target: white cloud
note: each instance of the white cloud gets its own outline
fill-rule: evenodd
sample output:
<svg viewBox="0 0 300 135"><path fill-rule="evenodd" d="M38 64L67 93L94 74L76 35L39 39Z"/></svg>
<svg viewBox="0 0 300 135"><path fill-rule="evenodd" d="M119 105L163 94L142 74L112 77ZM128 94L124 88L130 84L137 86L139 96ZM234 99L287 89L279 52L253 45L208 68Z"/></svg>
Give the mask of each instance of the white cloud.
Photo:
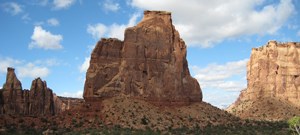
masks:
<svg viewBox="0 0 300 135"><path fill-rule="evenodd" d="M107 31L107 27L103 24L99 23L98 24L90 25L88 25L87 32L93 36L93 38L98 39L101 37L103 37Z"/></svg>
<svg viewBox="0 0 300 135"><path fill-rule="evenodd" d="M49 58L51 59L41 60L37 60L32 63L37 64L45 66L50 66L48 67L54 66L58 66L62 63L60 61L54 58Z"/></svg>
<svg viewBox="0 0 300 135"><path fill-rule="evenodd" d="M288 29L295 30L299 27L298 25L290 24L287 25Z"/></svg>
<svg viewBox="0 0 300 135"><path fill-rule="evenodd" d="M6 2L8 3L4 3L2 6L3 10L13 15L16 15L22 12L23 11L22 6L17 3L13 2Z"/></svg>
<svg viewBox="0 0 300 135"><path fill-rule="evenodd" d="M55 0L53 1L54 7L54 9L65 9L69 7L74 3L75 3L75 0Z"/></svg>
<svg viewBox="0 0 300 135"><path fill-rule="evenodd" d="M10 58L6 57L8 58L0 58L0 73L6 73L7 72L7 68L10 67L15 67L17 65L23 63L21 61Z"/></svg>
<svg viewBox="0 0 300 135"><path fill-rule="evenodd" d="M61 35L55 35L51 33L50 32L45 30L40 26L35 26L33 34L31 37L32 40L30 44L29 45L29 49L36 48L42 48L46 50L50 50L61 49L63 48L61 44L59 43L63 40L63 36Z"/></svg>
<svg viewBox="0 0 300 135"><path fill-rule="evenodd" d="M48 59L45 61L46 65L51 66L56 66L60 65L60 62L58 60L54 59Z"/></svg>
<svg viewBox="0 0 300 135"><path fill-rule="evenodd" d="M27 22L31 20L31 18L30 18L28 13L26 14L25 14L20 18L24 21Z"/></svg>
<svg viewBox="0 0 300 135"><path fill-rule="evenodd" d="M115 23L109 26L107 26L101 23L96 24L92 25L88 25L87 32L93 36L93 38L98 39L100 39L102 37L109 37L121 39L123 40L124 38L124 34L125 30L127 27L131 27L135 25L138 17L139 17L139 14L133 14L129 20L127 24L117 24Z"/></svg>
<svg viewBox="0 0 300 135"><path fill-rule="evenodd" d="M74 93L72 92L73 93L67 92L65 92L59 95L59 96L68 97L79 98L83 98L83 92L84 91L80 90Z"/></svg>
<svg viewBox="0 0 300 135"><path fill-rule="evenodd" d="M91 45L87 46L87 48L88 50L86 51L90 54L92 52L96 45Z"/></svg>
<svg viewBox="0 0 300 135"><path fill-rule="evenodd" d="M88 66L89 68L90 61L90 57L86 57L84 62L83 63L79 68L79 70L82 74L83 73L87 72Z"/></svg>
<svg viewBox="0 0 300 135"><path fill-rule="evenodd" d="M230 0L224 1L220 0L208 1L191 0L185 1L177 1L171 0L159 1L137 0L132 0L131 5L142 9L155 10L166 10L172 12L174 23L176 27L188 45L192 46L211 47L215 44L227 39L250 35L263 35L276 33L283 25L293 13L295 9L292 0L281 0L275 4L270 4L266 5L266 0Z"/></svg>
<svg viewBox="0 0 300 135"><path fill-rule="evenodd" d="M221 92L218 90L210 90L202 89L203 97L203 101L210 103L215 106L221 109L225 109L226 108L234 102L238 97L240 92L236 91L236 92L231 91L229 92Z"/></svg>
<svg viewBox="0 0 300 135"><path fill-rule="evenodd" d="M21 78L29 78L46 77L50 74L50 70L48 67L56 66L60 65L60 63L57 59L53 59L37 60L33 62L27 62L23 60L19 60L7 57L5 58L1 58L0 56L0 74L6 74L7 70L7 67L12 67L16 69L17 76Z"/></svg>
<svg viewBox="0 0 300 135"><path fill-rule="evenodd" d="M52 26L57 26L61 23L55 18L51 18L47 20L47 23Z"/></svg>
<svg viewBox="0 0 300 135"><path fill-rule="evenodd" d="M110 11L115 12L119 10L120 8L119 3L113 3L113 1L109 0L105 0L103 4L102 5L103 9L107 12Z"/></svg>
<svg viewBox="0 0 300 135"><path fill-rule="evenodd" d="M21 67L17 67L18 71L18 76L21 78L29 77L30 78L45 77L49 75L50 71L47 67L43 67L37 66L36 65L32 63L29 63Z"/></svg>
<svg viewBox="0 0 300 135"><path fill-rule="evenodd" d="M246 73L246 66L248 59L238 61L228 62L223 65L219 65L214 63L213 64L209 64L207 67L201 68L194 66L191 68L194 72L195 73L194 77L200 82L202 88L215 88L223 90L234 91L239 91L244 88L246 87L245 77Z"/></svg>

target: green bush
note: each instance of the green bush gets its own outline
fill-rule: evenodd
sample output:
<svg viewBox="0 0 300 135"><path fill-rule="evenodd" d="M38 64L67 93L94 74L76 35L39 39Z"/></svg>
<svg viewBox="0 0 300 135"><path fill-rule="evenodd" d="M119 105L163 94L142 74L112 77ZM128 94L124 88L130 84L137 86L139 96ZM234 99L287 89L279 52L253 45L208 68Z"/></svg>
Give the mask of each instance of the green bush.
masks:
<svg viewBox="0 0 300 135"><path fill-rule="evenodd" d="M288 122L290 130L294 131L293 132L298 134L299 135L300 135L300 117L298 116L296 116L288 120Z"/></svg>

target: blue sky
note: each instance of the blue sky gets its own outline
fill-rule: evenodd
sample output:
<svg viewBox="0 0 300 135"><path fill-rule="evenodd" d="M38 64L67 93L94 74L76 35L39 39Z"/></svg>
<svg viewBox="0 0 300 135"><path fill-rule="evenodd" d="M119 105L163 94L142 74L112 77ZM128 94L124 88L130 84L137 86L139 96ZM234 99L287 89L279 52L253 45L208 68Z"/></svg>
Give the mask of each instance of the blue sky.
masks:
<svg viewBox="0 0 300 135"><path fill-rule="evenodd" d="M0 79L0 83L5 83L6 69L9 65L16 68L16 72L25 89L29 89L33 78L40 77L47 81L48 86L58 95L78 97L82 95L86 70L88 66L90 54L97 41L102 37L115 37L123 40L123 32L126 27L134 26L143 17L143 10L164 10L171 11L174 25L188 46L188 59L190 71L194 77L198 79L203 92L204 100L216 106L223 108L235 101L240 91L246 87L246 64L250 56L251 48L264 45L270 40L275 40L283 42L292 41L299 42L300 34L300 17L299 13L300 5L300 0L215 0L154 0L150 1L146 0L1 0L0 5Z"/></svg>

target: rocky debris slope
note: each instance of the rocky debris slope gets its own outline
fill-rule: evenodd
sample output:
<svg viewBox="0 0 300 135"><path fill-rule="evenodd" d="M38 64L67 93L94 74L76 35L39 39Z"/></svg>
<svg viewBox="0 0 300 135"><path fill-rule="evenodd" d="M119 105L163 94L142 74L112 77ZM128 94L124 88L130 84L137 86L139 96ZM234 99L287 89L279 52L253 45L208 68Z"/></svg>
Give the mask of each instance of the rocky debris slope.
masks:
<svg viewBox="0 0 300 135"><path fill-rule="evenodd" d="M265 119L283 119L300 113L299 109L300 103L299 101L300 97L300 55L299 57L300 49L300 43L295 42L279 43L275 41L269 41L268 44L259 48L253 48L252 50L250 59L247 65L247 76L248 84L247 89L243 90L240 95L237 101L227 109L229 111L239 116L248 117L246 116L255 115L251 118L254 118L257 114L254 112L258 112L264 115ZM286 105L278 107L286 109L277 109L276 105ZM270 113L278 113L276 114L272 114Z"/></svg>
<svg viewBox="0 0 300 135"><path fill-rule="evenodd" d="M102 39L98 42L91 55L90 65L86 74L86 80L84 90L84 99L89 102L117 96L120 95L130 95L131 97L138 98L158 104L188 104L192 102L197 102L202 101L202 95L200 87L196 79L192 78L189 72L188 65L186 58L186 47L185 43L180 37L178 32L172 24L171 13L162 11L145 11L143 20L135 26L126 29L124 42L114 38Z"/></svg>
<svg viewBox="0 0 300 135"><path fill-rule="evenodd" d="M8 68L7 70L7 74L6 81L4 85L2 90L0 90L0 114L33 115L33 116L42 115L54 115L59 110L58 108L55 112L55 104L53 98L53 94L52 90L48 88L46 82L41 80L42 79L38 78L32 81L32 84L30 90L24 90L23 91L21 82L18 79L15 73L13 68Z"/></svg>

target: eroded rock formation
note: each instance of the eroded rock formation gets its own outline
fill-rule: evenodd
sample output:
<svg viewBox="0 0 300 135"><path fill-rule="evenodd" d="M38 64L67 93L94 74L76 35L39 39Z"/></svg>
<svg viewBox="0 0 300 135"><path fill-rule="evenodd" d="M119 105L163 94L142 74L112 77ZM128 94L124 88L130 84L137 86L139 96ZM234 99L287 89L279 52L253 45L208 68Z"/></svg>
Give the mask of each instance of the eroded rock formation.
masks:
<svg viewBox="0 0 300 135"><path fill-rule="evenodd" d="M86 76L86 80L84 90L84 99L87 101L93 101L116 96L122 94L128 95L136 98L140 98L155 103L177 103L189 103L191 102L202 101L202 95L200 87L196 79L192 78L189 72L188 65L186 58L186 47L185 43L180 37L178 32L172 24L171 13L162 11L145 11L143 20L135 26L125 30L125 37L124 42L114 38L102 39L97 44L92 53L89 67Z"/></svg>
<svg viewBox="0 0 300 135"><path fill-rule="evenodd" d="M230 112L231 111L246 102L251 101L257 101L261 100L270 99L285 103L290 104L296 107L300 107L300 101L299 103L300 95L300 55L299 57L300 49L300 43L295 42L279 43L275 41L269 41L268 44L259 48L253 48L252 50L250 59L247 65L247 78L248 84L246 89L242 91L238 99L234 104L229 107Z"/></svg>
<svg viewBox="0 0 300 135"><path fill-rule="evenodd" d="M54 115L55 113L54 103L52 90L48 88L45 81L43 81L39 78L36 79L32 81L31 89L29 90L23 90L22 87L21 83L18 79L15 73L13 68L8 68L7 71L7 76L5 84L4 83L3 88L0 93L0 114L10 114L31 115L35 115L33 116L42 115Z"/></svg>
<svg viewBox="0 0 300 135"><path fill-rule="evenodd" d="M33 80L32 83L29 95L30 95L30 100L29 113L33 115L46 114L50 114L54 115L55 113L54 102L53 98L53 94L52 90L47 87L46 81L43 81L39 78Z"/></svg>

